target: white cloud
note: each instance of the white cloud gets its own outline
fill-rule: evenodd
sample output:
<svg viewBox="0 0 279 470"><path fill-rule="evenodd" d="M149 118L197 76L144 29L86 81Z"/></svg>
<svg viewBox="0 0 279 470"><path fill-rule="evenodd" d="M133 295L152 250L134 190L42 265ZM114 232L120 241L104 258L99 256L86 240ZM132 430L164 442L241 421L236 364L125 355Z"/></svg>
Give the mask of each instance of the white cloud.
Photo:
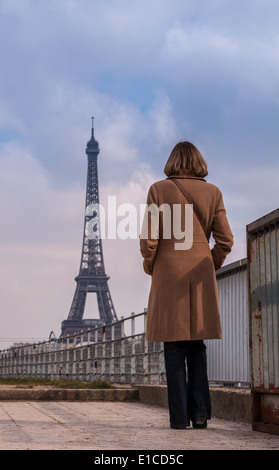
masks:
<svg viewBox="0 0 279 470"><path fill-rule="evenodd" d="M59 191L51 186L47 173L27 150L13 144L8 144L0 149L0 173L1 177L0 192L1 205L0 210L1 229L0 234L0 275L1 279L0 292L0 322L1 336L16 337L47 337L54 324L59 324L65 315L70 301L70 277L74 276L74 267L80 240L80 229L76 223L82 223L80 204L83 203L84 196L78 187L70 190Z"/></svg>
<svg viewBox="0 0 279 470"><path fill-rule="evenodd" d="M172 28L168 31L165 43L162 49L162 55L169 59L183 60L190 56L194 57L197 53L200 54L217 53L220 57L235 54L239 49L239 45L235 38L231 38L213 30L202 27L197 29L195 26L188 26L187 28L177 27Z"/></svg>
<svg viewBox="0 0 279 470"><path fill-rule="evenodd" d="M157 141L158 145L164 148L172 142L176 142L178 139L178 133L177 126L175 121L174 110L170 100L165 91L158 91L156 94L155 99L149 112L149 131L150 137Z"/></svg>
<svg viewBox="0 0 279 470"><path fill-rule="evenodd" d="M226 263L232 262L247 256L246 247L246 226L255 220L262 217L278 208L279 206L279 192L277 183L279 171L279 163L267 165L263 167L255 163L254 167L249 168L245 167L232 166L220 167L215 171L214 180L208 178L208 181L212 182L218 185L222 191L228 218L230 224L235 238L235 243L232 252L227 258Z"/></svg>
<svg viewBox="0 0 279 470"><path fill-rule="evenodd" d="M64 228L67 228L67 223L71 223L76 215L81 193L80 188L69 189L64 192L51 187L48 174L28 150L14 143L8 143L0 148L0 160L1 208L2 226L1 233L2 241L7 243L16 240L37 244L44 241L54 242L48 223L56 224L56 240L59 232L59 241L62 241L65 235Z"/></svg>

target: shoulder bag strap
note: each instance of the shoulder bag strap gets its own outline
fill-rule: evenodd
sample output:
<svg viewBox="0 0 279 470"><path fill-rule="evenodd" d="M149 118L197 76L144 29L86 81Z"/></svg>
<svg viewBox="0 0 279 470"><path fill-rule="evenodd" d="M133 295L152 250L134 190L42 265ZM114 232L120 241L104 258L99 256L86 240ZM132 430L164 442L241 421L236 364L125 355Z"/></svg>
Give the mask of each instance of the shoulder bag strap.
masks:
<svg viewBox="0 0 279 470"><path fill-rule="evenodd" d="M174 179L170 179L180 190L186 199L188 203L193 205L193 209L196 216L202 228L206 238L208 242L208 240L206 232L206 228L200 212L199 209L189 193L183 188L181 186L178 182L178 181Z"/></svg>

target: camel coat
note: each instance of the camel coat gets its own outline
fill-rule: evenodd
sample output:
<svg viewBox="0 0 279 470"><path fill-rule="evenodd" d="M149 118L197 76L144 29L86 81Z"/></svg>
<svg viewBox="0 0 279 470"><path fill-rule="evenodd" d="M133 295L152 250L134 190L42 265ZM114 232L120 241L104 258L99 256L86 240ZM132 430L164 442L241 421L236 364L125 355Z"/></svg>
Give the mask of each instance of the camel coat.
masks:
<svg viewBox="0 0 279 470"><path fill-rule="evenodd" d="M174 248L174 244L184 239L179 240L172 235L168 239L163 233L163 215L160 211L157 221L158 236L154 239L150 233L151 218L149 215L149 235L142 238L142 232L140 238L140 248L143 259L143 267L145 272L151 276L151 285L148 302L146 334L147 340L158 342L188 340L215 339L222 338L219 309L217 285L215 271L221 267L233 244L233 236L228 222L221 192L218 187L197 176L189 170L184 170L179 174L154 183L149 190L146 205L155 204L160 207L164 203L169 205L173 212L173 204L181 204L183 208L181 220L181 231L185 222L184 210L187 203L184 195L170 179L177 178L181 186L186 189L199 208L206 230L206 237L197 217L193 213L193 243L190 249L178 250ZM215 243L211 251L208 241L212 233Z"/></svg>

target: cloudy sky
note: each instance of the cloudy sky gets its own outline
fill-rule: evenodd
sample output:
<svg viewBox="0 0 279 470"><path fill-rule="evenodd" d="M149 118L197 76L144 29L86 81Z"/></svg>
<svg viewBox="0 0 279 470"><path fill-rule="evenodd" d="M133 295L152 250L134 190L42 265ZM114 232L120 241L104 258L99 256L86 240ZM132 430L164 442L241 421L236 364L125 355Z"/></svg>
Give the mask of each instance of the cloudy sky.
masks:
<svg viewBox="0 0 279 470"><path fill-rule="evenodd" d="M274 0L0 0L0 211L1 219L0 242L0 338L7 338L47 338L52 329L59 336L61 321L67 318L75 287L74 277L78 274L82 239L86 174L85 146L90 137L91 116L95 116L95 135L100 144L99 167L101 203L110 195L116 195L118 203L144 204L149 185L155 180L164 178L163 167L172 148L180 139L192 141L201 151L209 166L208 181L218 185L223 193L228 216L235 238L235 246L226 264L246 256L245 230L248 223L279 207L278 173L279 49L279 3ZM150 279L143 273L137 240L104 240L105 267L110 278L109 285L118 316L128 316L133 311L140 313L146 305ZM86 317L99 316L91 312L87 308Z"/></svg>

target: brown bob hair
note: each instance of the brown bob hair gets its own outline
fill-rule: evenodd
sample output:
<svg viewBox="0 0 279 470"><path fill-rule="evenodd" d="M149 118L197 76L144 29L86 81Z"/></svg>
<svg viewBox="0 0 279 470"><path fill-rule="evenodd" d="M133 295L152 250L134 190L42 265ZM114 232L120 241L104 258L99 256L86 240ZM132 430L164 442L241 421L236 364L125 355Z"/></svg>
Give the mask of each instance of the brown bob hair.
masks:
<svg viewBox="0 0 279 470"><path fill-rule="evenodd" d="M207 164L199 151L192 143L185 141L177 144L173 149L167 161L164 169L164 173L169 176L181 173L179 170L192 170L195 175L200 177L204 177L208 175L208 169Z"/></svg>

